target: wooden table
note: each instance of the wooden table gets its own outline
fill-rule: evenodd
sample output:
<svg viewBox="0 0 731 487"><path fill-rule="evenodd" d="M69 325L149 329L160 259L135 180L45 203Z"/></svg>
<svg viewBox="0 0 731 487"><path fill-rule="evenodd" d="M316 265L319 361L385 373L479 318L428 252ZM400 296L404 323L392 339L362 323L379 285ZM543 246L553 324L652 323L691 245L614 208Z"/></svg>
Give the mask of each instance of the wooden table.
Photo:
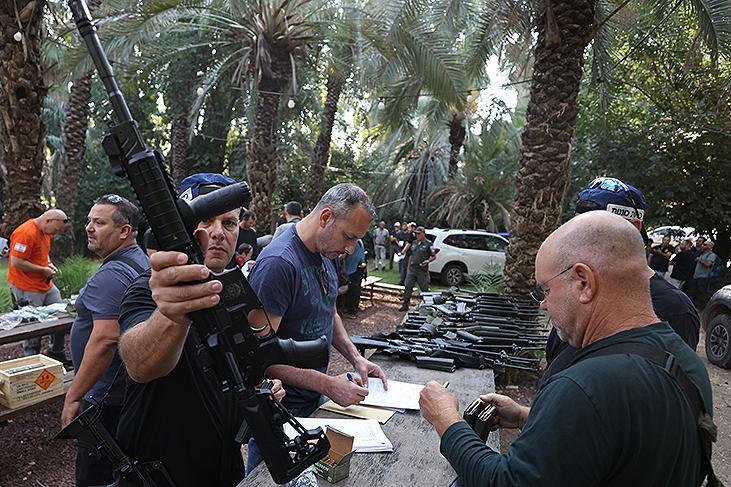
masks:
<svg viewBox="0 0 731 487"><path fill-rule="evenodd" d="M34 322L22 323L10 330L0 330L0 345L18 342L27 338L38 337L61 331L67 332L71 328L74 318L71 314L57 319L41 322ZM52 397L30 405L12 409L6 408L0 404L0 422L6 421L20 415L39 408L49 403L63 400L65 394ZM72 371L66 374L64 378L64 388L66 392L69 388L74 375Z"/></svg>
<svg viewBox="0 0 731 487"><path fill-rule="evenodd" d="M57 319L41 322L34 322L22 323L10 330L0 330L0 345L21 341L29 338L42 336L51 334L55 332L70 330L72 324L75 316L69 315Z"/></svg>
<svg viewBox="0 0 731 487"><path fill-rule="evenodd" d="M449 486L457 475L440 453L438 436L431 425L416 411L409 411L403 414L396 413L382 428L394 447L393 453L370 453L356 454L352 457L349 477L337 483L338 487L357 486ZM480 394L494 391L494 378L492 370L458 369L455 373L450 373L416 368L413 364L376 354L371 359L380 365L390 379L414 383L424 383L430 379L450 382L449 389L459 397L461 410ZM263 462L250 476L240 483L238 487L251 486L276 486ZM499 450L499 437L497 432L492 432L487 443L494 449ZM313 417L347 417L321 410L314 412ZM323 479L316 477L320 486L331 485Z"/></svg>
<svg viewBox="0 0 731 487"><path fill-rule="evenodd" d="M374 290L374 285L382 280L382 278L374 276L368 276L363 279L361 284L361 288L368 291L368 297L361 295L361 299L369 299L370 303L373 304Z"/></svg>

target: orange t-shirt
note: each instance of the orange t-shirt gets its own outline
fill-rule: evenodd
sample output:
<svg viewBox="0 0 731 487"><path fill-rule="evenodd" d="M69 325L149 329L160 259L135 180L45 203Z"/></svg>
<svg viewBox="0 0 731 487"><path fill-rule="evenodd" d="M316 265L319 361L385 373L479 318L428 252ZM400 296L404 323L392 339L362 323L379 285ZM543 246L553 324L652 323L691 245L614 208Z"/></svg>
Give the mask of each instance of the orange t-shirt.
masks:
<svg viewBox="0 0 731 487"><path fill-rule="evenodd" d="M12 257L19 257L35 265L48 266L52 235L44 234L32 218L20 225L11 235L9 246L8 282L20 290L28 292L44 292L49 290L53 284L43 274L34 272L30 273L22 271L14 267L12 263Z"/></svg>

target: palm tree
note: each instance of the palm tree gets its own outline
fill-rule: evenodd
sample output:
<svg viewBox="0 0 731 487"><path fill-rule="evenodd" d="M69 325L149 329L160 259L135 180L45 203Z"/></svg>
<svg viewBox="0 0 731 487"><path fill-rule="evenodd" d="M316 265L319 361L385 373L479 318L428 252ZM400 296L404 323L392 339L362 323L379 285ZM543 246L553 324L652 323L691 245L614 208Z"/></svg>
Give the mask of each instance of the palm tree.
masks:
<svg viewBox="0 0 731 487"><path fill-rule="evenodd" d="M42 169L44 165L44 149L45 126L41 118L43 102L48 89L44 82L41 49L43 38L43 16L46 0L17 0L0 2L0 35L3 40L0 45L0 137L5 165L7 169L2 234L7 236L24 221L41 213L42 207L39 197L41 193Z"/></svg>
<svg viewBox="0 0 731 487"><path fill-rule="evenodd" d="M514 204L513 229L506 257L505 273L506 293L527 293L533 285L533 267L538 248L551 231L557 227L569 180L569 166L571 142L575 129L578 110L577 98L583 73L584 51L605 22L629 2L624 2L617 6L609 4L611 11L598 19L597 12L607 8L608 4L594 0L544 0L538 20L538 39L534 53L533 79L522 141L521 156L516 180L517 192ZM723 42L728 42L731 25L728 20L731 7L726 0L687 0L687 4L696 11L707 44L713 49L724 48ZM681 4L680 0L672 5L654 1L655 15L663 14L669 9L676 9Z"/></svg>
<svg viewBox="0 0 731 487"><path fill-rule="evenodd" d="M522 124L522 120L507 121L498 117L490 123L485 122L479 140L470 142L466 148L463 173L431 191L426 200L427 205L436 204L436 208L429 216L429 221L444 222L449 226L456 228L485 228L496 233L502 226L507 232L511 230L510 212L514 191L513 180L518 159L520 130L517 125Z"/></svg>

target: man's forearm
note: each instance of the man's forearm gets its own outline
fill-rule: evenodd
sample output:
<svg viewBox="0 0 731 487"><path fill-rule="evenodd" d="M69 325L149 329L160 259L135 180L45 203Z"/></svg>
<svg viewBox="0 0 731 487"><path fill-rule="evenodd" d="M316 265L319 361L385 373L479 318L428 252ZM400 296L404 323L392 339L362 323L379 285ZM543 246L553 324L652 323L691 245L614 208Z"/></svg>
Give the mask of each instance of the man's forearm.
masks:
<svg viewBox="0 0 731 487"><path fill-rule="evenodd" d="M15 256L11 256L11 260L14 267L24 272L31 273L35 273L44 274L46 267L34 264L24 259Z"/></svg>
<svg viewBox="0 0 731 487"><path fill-rule="evenodd" d="M120 340L120 355L131 378L137 382L144 383L169 374L177 364L180 358L190 325L175 323L163 315L156 309L147 320L133 327L123 334Z"/></svg>
<svg viewBox="0 0 731 487"><path fill-rule="evenodd" d="M323 394L328 395L328 385L331 378L327 375L316 370L308 369L302 369L287 365L278 364L270 366L266 372L267 377L275 379L279 379L284 383L288 385L303 389L311 390Z"/></svg>

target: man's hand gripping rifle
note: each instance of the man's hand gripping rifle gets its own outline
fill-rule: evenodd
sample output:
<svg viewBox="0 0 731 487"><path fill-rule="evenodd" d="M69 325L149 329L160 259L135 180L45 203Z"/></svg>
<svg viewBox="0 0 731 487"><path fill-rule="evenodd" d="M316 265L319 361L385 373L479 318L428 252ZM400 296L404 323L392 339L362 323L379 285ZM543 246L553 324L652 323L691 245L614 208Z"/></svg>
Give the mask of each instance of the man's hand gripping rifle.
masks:
<svg viewBox="0 0 731 487"><path fill-rule="evenodd" d="M307 430L277 401L267 387L260 387L267 366L282 363L304 368L322 367L327 363L328 351L326 338L301 342L279 339L271 330L267 336L258 337L248 324L247 313L262 306L243 274L237 268L211 274L208 279L218 279L223 285L220 303L213 308L196 312L191 315L193 325L207 346L213 361L213 367L223 392L237 395L246 421L243 438L250 434L255 438L274 481L285 484L329 452L329 443L321 429ZM68 0L76 24L108 94L117 124L102 142L115 174L129 179L161 249L187 253L190 263L204 263L204 256L193 235L199 221L249 204L251 197L248 185L243 182L223 188L188 202L178 199L159 153L150 149L143 140L114 77L111 67L94 28L85 0ZM126 469L130 477L139 481L132 485L149 485L149 475L135 470L136 463L128 458L120 459L121 450L102 443L99 448L117 456L113 463ZM88 427L88 422L81 425L75 420L61 434L89 439L89 431L81 432L79 428ZM298 434L291 440L283 431L283 424L290 424Z"/></svg>

